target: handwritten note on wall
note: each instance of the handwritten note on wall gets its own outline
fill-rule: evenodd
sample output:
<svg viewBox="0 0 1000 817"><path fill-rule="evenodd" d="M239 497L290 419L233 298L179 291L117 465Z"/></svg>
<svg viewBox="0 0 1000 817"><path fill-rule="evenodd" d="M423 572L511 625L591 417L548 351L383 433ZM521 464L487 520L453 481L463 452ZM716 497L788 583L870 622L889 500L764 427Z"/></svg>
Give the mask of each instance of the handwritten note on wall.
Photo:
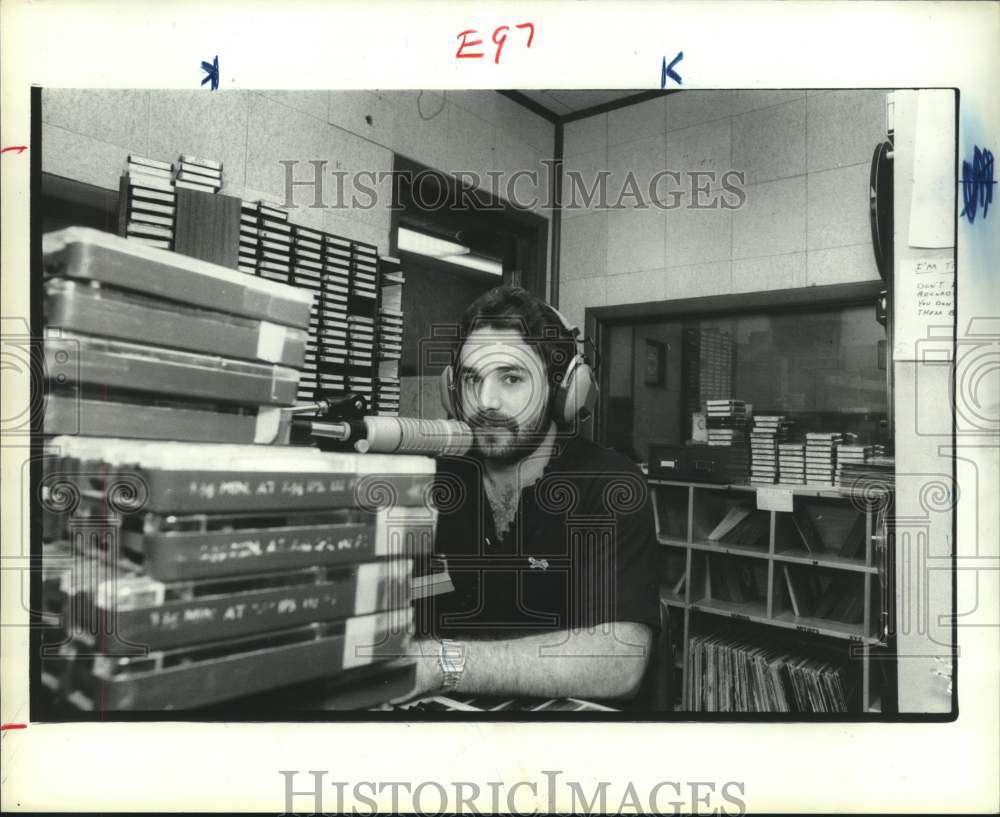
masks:
<svg viewBox="0 0 1000 817"><path fill-rule="evenodd" d="M901 262L896 282L895 297L894 360L921 360L920 348L931 341L937 342L951 336L951 331L954 321L955 264L952 258L907 259Z"/></svg>

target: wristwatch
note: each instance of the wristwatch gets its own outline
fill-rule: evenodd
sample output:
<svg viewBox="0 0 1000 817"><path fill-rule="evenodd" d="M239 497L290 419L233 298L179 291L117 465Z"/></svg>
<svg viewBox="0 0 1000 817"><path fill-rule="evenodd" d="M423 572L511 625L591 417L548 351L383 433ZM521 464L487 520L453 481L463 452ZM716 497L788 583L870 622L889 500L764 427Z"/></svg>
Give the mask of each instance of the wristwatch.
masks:
<svg viewBox="0 0 1000 817"><path fill-rule="evenodd" d="M465 663L465 652L462 643L449 639L440 639L439 664L443 674L442 689L451 690L457 687L461 679Z"/></svg>

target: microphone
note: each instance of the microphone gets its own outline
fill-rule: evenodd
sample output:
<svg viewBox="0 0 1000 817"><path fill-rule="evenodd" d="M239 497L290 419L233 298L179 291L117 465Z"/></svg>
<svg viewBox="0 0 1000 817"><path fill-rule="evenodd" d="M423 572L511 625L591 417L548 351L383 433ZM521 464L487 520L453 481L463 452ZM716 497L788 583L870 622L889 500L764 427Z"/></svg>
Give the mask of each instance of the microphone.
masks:
<svg viewBox="0 0 1000 817"><path fill-rule="evenodd" d="M353 419L334 421L316 420L312 422L312 435L352 445L358 453L387 453L437 455L463 455L472 448L474 441L472 428L462 421L439 419L431 420L397 417L368 416Z"/></svg>

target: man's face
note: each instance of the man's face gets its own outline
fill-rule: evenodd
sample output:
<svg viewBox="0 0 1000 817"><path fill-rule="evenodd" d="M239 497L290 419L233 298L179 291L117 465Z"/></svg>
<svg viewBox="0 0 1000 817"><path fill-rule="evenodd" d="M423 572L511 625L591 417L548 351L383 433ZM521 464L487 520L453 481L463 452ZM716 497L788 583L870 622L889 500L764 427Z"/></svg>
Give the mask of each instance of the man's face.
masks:
<svg viewBox="0 0 1000 817"><path fill-rule="evenodd" d="M519 460L536 448L549 426L547 419L548 390L545 366L540 356L515 329L479 328L470 333L460 351L457 387L459 391L463 417L474 429L477 448L485 458L511 462Z"/></svg>

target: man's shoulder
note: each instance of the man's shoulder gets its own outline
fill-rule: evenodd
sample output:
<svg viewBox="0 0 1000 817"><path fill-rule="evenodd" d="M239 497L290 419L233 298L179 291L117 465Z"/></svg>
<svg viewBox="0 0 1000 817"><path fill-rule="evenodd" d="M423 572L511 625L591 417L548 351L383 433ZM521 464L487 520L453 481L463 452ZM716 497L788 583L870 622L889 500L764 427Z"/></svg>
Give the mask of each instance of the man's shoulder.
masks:
<svg viewBox="0 0 1000 817"><path fill-rule="evenodd" d="M450 475L464 480L468 479L481 478L483 471L483 465L481 460L470 455L441 455L436 458L436 475Z"/></svg>
<svg viewBox="0 0 1000 817"><path fill-rule="evenodd" d="M625 475L643 477L641 470L634 462L622 453L602 446L593 441L583 438L574 438L567 445L564 455L559 462L560 470L571 472L578 470L590 473L602 473L608 476Z"/></svg>
<svg viewBox="0 0 1000 817"><path fill-rule="evenodd" d="M565 480L575 485L579 498L580 507L597 516L644 513L643 508L648 509L649 491L645 476L633 461L621 453L601 446L589 440L579 439L573 441L543 479L553 479L556 483Z"/></svg>
<svg viewBox="0 0 1000 817"><path fill-rule="evenodd" d="M644 480L644 475L633 461L621 453L581 437L567 439L558 449L556 456L545 469L546 474L578 475L582 477L607 477L622 476ZM481 478L483 474L483 461L477 457L469 455L444 455L436 458L436 470L438 475L450 475L465 480Z"/></svg>

